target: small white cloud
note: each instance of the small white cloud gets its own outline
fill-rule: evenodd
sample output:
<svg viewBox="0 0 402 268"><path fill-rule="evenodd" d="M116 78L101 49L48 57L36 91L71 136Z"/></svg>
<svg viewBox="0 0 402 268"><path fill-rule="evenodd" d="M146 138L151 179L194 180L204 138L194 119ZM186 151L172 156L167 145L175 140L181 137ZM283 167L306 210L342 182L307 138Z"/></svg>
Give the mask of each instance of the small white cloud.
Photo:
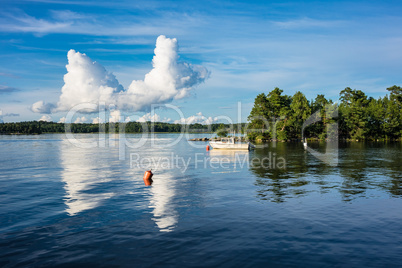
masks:
<svg viewBox="0 0 402 268"><path fill-rule="evenodd" d="M109 122L116 123L116 122L120 122L121 112L119 110L115 110L111 112L110 111L110 115Z"/></svg>
<svg viewBox="0 0 402 268"><path fill-rule="evenodd" d="M202 124L211 124L217 121L218 119L217 117L213 118L212 117L208 117L208 118L203 115L202 112L200 112L195 115L191 116L187 118L182 118L178 120L175 120L174 123L179 124L193 124L197 123Z"/></svg>
<svg viewBox="0 0 402 268"><path fill-rule="evenodd" d="M213 118L212 117L208 117L204 122L204 124L211 124L219 120L218 119L217 117Z"/></svg>
<svg viewBox="0 0 402 268"><path fill-rule="evenodd" d="M55 105L51 103L46 103L43 101L37 101L39 102L35 102L31 107L31 110L36 113L49 114L52 112L55 107Z"/></svg>
<svg viewBox="0 0 402 268"><path fill-rule="evenodd" d="M44 115L37 121L42 121L51 122L52 120L51 116L49 115Z"/></svg>
<svg viewBox="0 0 402 268"><path fill-rule="evenodd" d="M160 121L160 117L159 115L155 113L154 115L151 115L151 113L148 113L144 115L137 120L137 122L149 122L147 121L154 122L160 122L161 120Z"/></svg>
<svg viewBox="0 0 402 268"><path fill-rule="evenodd" d="M75 121L73 122L76 123L87 123L88 119L87 121L87 118L84 116L80 117L77 117Z"/></svg>
<svg viewBox="0 0 402 268"><path fill-rule="evenodd" d="M92 124L96 124L103 123L103 120L98 117L94 118L92 118Z"/></svg>
<svg viewBox="0 0 402 268"><path fill-rule="evenodd" d="M166 118L165 116L162 120L161 116L155 113L154 115L151 115L151 113L146 113L148 114L145 114L136 121L137 122L149 122L147 121L154 122L170 122L171 120L171 118Z"/></svg>
<svg viewBox="0 0 402 268"><path fill-rule="evenodd" d="M66 119L65 117L62 117L60 118L58 123L65 123Z"/></svg>

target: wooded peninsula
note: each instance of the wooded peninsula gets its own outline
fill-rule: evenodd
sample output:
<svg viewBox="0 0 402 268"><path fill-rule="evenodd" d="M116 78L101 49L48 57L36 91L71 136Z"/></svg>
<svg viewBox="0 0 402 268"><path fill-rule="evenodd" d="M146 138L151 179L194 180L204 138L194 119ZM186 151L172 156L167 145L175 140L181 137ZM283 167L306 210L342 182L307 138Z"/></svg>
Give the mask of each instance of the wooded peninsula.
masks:
<svg viewBox="0 0 402 268"><path fill-rule="evenodd" d="M248 129L267 129L260 131L253 131L248 134L249 140L269 140L274 138L274 133L276 140L301 140L303 123L307 120L316 121L304 129L304 138L324 140L331 136L329 131L336 131L328 127L332 124L337 123L336 137L345 140L402 140L402 88L398 86L387 87L389 95L376 99L369 97L361 90L353 90L348 87L341 91L339 103L335 103L322 94L318 94L316 98L310 101L299 91L292 96L285 95L281 89L276 88L267 94L261 93L255 99L254 106L248 118L249 122Z"/></svg>

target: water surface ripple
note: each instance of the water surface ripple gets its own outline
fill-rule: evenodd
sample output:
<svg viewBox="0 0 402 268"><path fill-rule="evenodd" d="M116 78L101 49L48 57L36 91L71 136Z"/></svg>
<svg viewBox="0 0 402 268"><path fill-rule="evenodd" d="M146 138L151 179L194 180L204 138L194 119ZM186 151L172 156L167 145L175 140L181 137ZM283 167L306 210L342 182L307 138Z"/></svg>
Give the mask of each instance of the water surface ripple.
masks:
<svg viewBox="0 0 402 268"><path fill-rule="evenodd" d="M195 143L199 148L191 147L185 138L178 141L178 134L158 134L139 148L119 147L119 136L106 136L100 140L98 135L75 135L80 142L95 142L106 145L92 148L82 148L72 145L63 134L32 136L0 136L0 267L72 266L79 265L103 267L118 266L128 267L171 266L201 267L209 266L236 267L277 266L312 266L369 267L402 266L402 143L341 143L337 152L339 156L339 166L329 166L305 151L300 143L279 143L249 152L206 151L204 142ZM147 167L152 167L154 174L152 187L145 186L142 177ZM325 151L325 144L316 143L309 146L319 151ZM132 143L140 141L142 135L126 135ZM177 144L169 147L163 146L176 140Z"/></svg>

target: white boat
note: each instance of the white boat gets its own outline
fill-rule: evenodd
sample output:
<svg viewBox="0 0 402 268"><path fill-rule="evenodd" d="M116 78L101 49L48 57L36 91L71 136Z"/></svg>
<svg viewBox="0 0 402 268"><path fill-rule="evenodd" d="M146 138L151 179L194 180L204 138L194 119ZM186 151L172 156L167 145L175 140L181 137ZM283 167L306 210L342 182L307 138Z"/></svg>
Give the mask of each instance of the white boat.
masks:
<svg viewBox="0 0 402 268"><path fill-rule="evenodd" d="M233 137L231 138L223 138L219 141L210 141L209 143L213 149L220 149L239 150L249 150L255 146L248 142L246 143L236 143Z"/></svg>

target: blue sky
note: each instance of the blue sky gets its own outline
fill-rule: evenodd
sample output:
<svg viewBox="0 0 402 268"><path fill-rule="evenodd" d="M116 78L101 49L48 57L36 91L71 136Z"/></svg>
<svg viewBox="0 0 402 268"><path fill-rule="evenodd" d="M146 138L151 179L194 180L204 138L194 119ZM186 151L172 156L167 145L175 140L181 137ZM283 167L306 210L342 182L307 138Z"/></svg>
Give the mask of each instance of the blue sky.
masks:
<svg viewBox="0 0 402 268"><path fill-rule="evenodd" d="M207 117L228 116L237 121L237 104L242 101L242 121L246 120L257 94L279 87L291 96L300 89L310 100L318 94L324 94L329 98L337 101L339 92L346 87L364 90L369 96L378 97L387 94L386 88L393 85L402 85L402 3L398 1L291 1L126 1L72 1L50 0L34 1L1 1L0 14L0 108L4 122L38 120L43 115L31 112L30 107L36 101L57 102L64 84L63 77L66 73L67 52L71 49L84 53L113 73L124 88L128 88L132 80L140 80L151 70L156 38L160 35L178 39L180 60L204 66L210 71L210 78L193 89L191 97L173 101L174 105L179 106L187 118L200 112ZM157 112L163 118L178 119L176 112L162 110ZM135 120L145 113L127 111L123 114ZM67 113L60 112L49 115L56 122Z"/></svg>

